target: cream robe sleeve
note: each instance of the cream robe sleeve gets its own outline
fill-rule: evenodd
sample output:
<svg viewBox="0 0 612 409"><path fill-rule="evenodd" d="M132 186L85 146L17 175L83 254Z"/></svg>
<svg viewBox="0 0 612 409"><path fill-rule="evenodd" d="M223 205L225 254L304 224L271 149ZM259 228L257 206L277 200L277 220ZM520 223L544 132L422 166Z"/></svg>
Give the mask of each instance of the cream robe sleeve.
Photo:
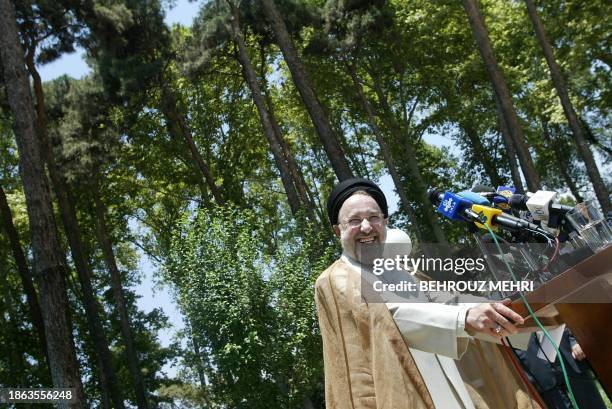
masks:
<svg viewBox="0 0 612 409"><path fill-rule="evenodd" d="M457 298L451 293L428 293L415 298L405 298L406 294L399 294L394 298L397 302L390 301L385 302L406 344L410 348L458 359L465 353L469 342L469 335L465 330L465 319L467 310L477 304L447 305L451 303L457 303ZM359 273L364 283L371 285L380 278L372 274L369 270L358 264L344 254L341 259ZM406 280L415 282L415 278L408 271L396 270L384 277L396 283Z"/></svg>
<svg viewBox="0 0 612 409"><path fill-rule="evenodd" d="M404 339L409 347L426 352L443 355L458 360L468 348L469 336L465 330L465 318L468 309L474 306L473 304L458 305L449 305L434 303L407 302L403 303L386 303Z"/></svg>

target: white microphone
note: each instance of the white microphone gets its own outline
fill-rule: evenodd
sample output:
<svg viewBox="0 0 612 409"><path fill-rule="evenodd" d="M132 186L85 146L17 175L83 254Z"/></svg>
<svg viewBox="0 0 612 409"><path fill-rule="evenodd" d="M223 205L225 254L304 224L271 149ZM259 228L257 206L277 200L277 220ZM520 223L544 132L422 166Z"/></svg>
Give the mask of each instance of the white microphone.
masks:
<svg viewBox="0 0 612 409"><path fill-rule="evenodd" d="M539 190L535 193L527 200L526 205L532 215L534 220L548 222L550 215L550 204L555 200L557 196L557 192L549 191Z"/></svg>

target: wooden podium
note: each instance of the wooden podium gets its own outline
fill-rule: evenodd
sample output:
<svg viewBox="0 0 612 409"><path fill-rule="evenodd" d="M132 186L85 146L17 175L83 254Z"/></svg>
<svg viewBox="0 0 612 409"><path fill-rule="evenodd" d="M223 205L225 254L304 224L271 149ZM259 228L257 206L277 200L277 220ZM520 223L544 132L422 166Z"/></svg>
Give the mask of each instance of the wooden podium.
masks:
<svg viewBox="0 0 612 409"><path fill-rule="evenodd" d="M526 297L536 315L547 323L556 322L565 323L572 332L583 350L609 396L612 395L612 245L587 258L544 284L530 293ZM529 315L524 303L519 299L512 303L511 308L525 318ZM533 319L527 319L524 327L535 326Z"/></svg>

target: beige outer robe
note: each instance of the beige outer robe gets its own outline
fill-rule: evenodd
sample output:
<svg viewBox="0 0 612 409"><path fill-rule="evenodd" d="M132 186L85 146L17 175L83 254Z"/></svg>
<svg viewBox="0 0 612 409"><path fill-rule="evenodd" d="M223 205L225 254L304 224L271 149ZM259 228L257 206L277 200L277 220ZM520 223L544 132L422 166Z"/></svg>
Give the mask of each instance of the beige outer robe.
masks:
<svg viewBox="0 0 612 409"><path fill-rule="evenodd" d="M323 341L326 409L380 408L393 409L435 409L432 400L410 353L385 304L379 303L369 305L362 301L359 288L360 284L358 275L347 265L339 260L322 273L315 285L316 302Z"/></svg>
<svg viewBox="0 0 612 409"><path fill-rule="evenodd" d="M436 409L429 391L391 314L384 303L368 303L361 297L359 273L339 259L320 275L315 286L315 296L323 344L326 409L355 409L359 408L394 409ZM512 374L504 379L504 392L509 392L503 399L505 408L531 408L529 401ZM481 381L477 388L466 384L476 408L497 408L487 404L489 391L484 389ZM500 375L500 371L505 373L510 370L506 367L496 369L496 375ZM488 365L480 361L478 365ZM480 395L487 396L486 400ZM534 408L538 408L534 401Z"/></svg>

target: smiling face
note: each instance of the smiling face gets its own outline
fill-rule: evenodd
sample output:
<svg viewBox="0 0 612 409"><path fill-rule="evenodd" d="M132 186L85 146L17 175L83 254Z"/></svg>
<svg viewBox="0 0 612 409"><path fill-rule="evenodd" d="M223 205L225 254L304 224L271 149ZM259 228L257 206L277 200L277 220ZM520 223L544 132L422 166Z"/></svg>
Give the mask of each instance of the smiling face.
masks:
<svg viewBox="0 0 612 409"><path fill-rule="evenodd" d="M368 248L379 247L385 242L385 236L387 220L384 216L377 202L370 196L363 192L356 192L343 203L338 216L339 224L334 226L335 233L339 236L344 253L349 257L360 262L364 262L362 255L367 253Z"/></svg>

